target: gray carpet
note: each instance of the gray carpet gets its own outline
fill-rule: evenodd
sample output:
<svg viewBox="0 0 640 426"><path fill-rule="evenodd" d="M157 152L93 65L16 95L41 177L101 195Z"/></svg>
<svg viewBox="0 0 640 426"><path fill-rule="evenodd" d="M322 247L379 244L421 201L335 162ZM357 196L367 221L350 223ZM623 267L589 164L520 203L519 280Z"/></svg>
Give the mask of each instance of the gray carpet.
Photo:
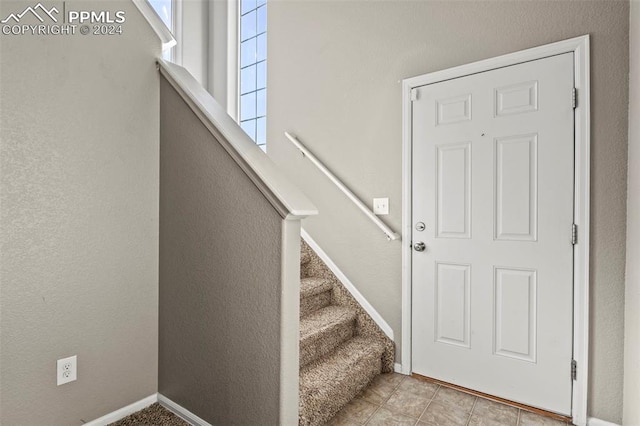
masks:
<svg viewBox="0 0 640 426"><path fill-rule="evenodd" d="M301 258L300 320L300 375L299 426L322 426L355 397L379 374L393 369L393 343L380 329L315 252L303 240Z"/></svg>
<svg viewBox="0 0 640 426"><path fill-rule="evenodd" d="M110 426L189 426L189 424L157 403L155 403L144 409L109 425Z"/></svg>

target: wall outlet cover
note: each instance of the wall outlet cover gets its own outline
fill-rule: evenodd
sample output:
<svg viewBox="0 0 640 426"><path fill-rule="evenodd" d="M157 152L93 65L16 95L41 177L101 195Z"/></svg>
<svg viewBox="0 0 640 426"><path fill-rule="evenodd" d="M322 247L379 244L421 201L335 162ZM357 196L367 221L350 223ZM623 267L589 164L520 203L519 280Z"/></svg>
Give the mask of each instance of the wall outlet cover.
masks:
<svg viewBox="0 0 640 426"><path fill-rule="evenodd" d="M57 386L77 380L77 355L57 360Z"/></svg>

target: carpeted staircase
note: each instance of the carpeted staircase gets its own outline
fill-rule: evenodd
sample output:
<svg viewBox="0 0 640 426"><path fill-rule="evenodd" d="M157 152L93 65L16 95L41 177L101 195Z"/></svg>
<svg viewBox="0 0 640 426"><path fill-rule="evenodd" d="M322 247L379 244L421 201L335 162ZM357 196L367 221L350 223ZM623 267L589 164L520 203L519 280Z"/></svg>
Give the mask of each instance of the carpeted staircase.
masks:
<svg viewBox="0 0 640 426"><path fill-rule="evenodd" d="M394 349L392 341L386 336L340 282L307 244L303 240L301 256L300 321L300 398L299 425L322 425L332 418L336 413L357 395L380 373L393 371Z"/></svg>

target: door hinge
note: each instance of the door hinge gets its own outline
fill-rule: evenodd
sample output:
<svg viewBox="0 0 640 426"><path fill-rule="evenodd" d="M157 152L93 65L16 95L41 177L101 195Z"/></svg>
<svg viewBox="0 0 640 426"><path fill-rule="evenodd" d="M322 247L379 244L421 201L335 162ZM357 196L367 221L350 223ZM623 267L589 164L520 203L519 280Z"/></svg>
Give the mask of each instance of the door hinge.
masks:
<svg viewBox="0 0 640 426"><path fill-rule="evenodd" d="M577 88L574 87L572 90L572 105L573 109L576 109L577 105Z"/></svg>
<svg viewBox="0 0 640 426"><path fill-rule="evenodd" d="M571 365L571 376L572 380L577 380L577 362L576 360L572 360Z"/></svg>
<svg viewBox="0 0 640 426"><path fill-rule="evenodd" d="M418 99L418 90L417 88L413 88L412 90L411 88L411 101L417 101Z"/></svg>
<svg viewBox="0 0 640 426"><path fill-rule="evenodd" d="M572 234L571 239L572 245L576 245L578 241L578 228L577 224L573 223L572 226Z"/></svg>

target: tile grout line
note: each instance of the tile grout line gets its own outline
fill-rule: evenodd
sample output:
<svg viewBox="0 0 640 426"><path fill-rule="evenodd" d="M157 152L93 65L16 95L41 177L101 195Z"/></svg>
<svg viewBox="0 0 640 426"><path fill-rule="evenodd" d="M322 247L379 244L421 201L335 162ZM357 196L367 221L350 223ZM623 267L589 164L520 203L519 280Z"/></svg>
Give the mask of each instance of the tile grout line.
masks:
<svg viewBox="0 0 640 426"><path fill-rule="evenodd" d="M377 405L377 407L371 415L366 419L365 423L363 423L363 426L366 426L369 422L380 409L384 406L406 378L404 376L392 390L389 394L382 402L380 405L374 404L372 405Z"/></svg>
<svg viewBox="0 0 640 426"><path fill-rule="evenodd" d="M376 406L376 408L366 419L363 424L361 425L366 426L373 417L379 410L382 406L383 405L373 404L373 403L371 404ZM371 403L370 400L369 402ZM392 392L393 394L393 391ZM383 403L384 405L384 402Z"/></svg>
<svg viewBox="0 0 640 426"><path fill-rule="evenodd" d="M365 426L378 410L380 409L381 405L374 404L369 401L366 400L366 399L362 401L368 402L373 405L376 406L375 410L368 416L366 418L363 423L360 424L363 426ZM351 403L350 401L349 405Z"/></svg>
<svg viewBox="0 0 640 426"><path fill-rule="evenodd" d="M383 406L379 405L381 406L377 406L377 407L365 421L365 422L361 425L366 426L369 422L380 409Z"/></svg>
<svg viewBox="0 0 640 426"><path fill-rule="evenodd" d="M440 385L437 385L437 387L426 406L418 418L418 422L415 424L419 423L429 407L435 398L441 387Z"/></svg>
<svg viewBox="0 0 640 426"><path fill-rule="evenodd" d="M465 425L468 426L470 423L471 418L473 414L473 412L476 406L477 402L479 398L478 399L477 395L474 401L471 409L469 413L467 421Z"/></svg>

